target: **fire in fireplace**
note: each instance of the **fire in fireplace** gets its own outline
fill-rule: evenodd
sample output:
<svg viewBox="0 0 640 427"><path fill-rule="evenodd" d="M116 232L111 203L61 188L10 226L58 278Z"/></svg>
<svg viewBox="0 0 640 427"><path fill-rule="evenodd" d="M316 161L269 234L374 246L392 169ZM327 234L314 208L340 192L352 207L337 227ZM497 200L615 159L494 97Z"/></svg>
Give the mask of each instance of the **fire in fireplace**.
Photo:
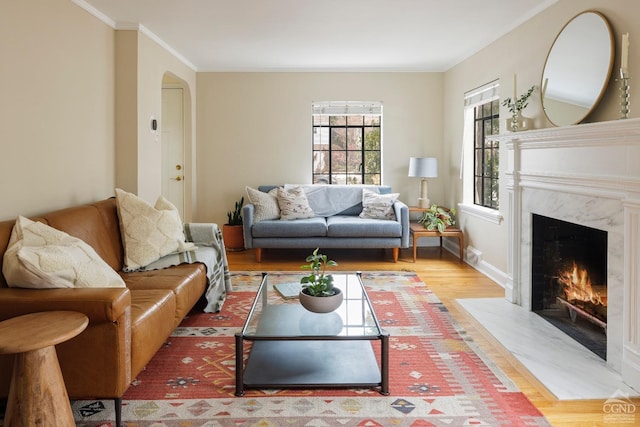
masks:
<svg viewBox="0 0 640 427"><path fill-rule="evenodd" d="M607 285L607 233L601 230L538 215L533 214L532 275L532 310L601 357L606 360Z"/></svg>

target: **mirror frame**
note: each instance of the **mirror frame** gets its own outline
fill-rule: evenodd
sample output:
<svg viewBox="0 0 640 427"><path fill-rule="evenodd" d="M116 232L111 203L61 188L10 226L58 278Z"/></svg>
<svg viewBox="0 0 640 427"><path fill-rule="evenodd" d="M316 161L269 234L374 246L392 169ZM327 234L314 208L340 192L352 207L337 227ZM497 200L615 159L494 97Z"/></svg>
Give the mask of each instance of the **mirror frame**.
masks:
<svg viewBox="0 0 640 427"><path fill-rule="evenodd" d="M600 12L593 10L586 10L572 17L562 28L556 36L547 54L543 68L540 82L541 98L541 105L545 116L550 123L555 126L575 125L580 123L588 117L594 110L602 99L610 81L615 57L615 40L611 25L606 17ZM574 121L570 123L566 123L558 124L549 116L545 107L544 102L545 97L542 91L544 87L545 76L551 55L555 46L559 39L571 24L575 22L578 18L587 14L592 14L598 16L605 25L609 38L610 52L608 65L606 75L601 83L598 95L593 101L584 115L580 116Z"/></svg>

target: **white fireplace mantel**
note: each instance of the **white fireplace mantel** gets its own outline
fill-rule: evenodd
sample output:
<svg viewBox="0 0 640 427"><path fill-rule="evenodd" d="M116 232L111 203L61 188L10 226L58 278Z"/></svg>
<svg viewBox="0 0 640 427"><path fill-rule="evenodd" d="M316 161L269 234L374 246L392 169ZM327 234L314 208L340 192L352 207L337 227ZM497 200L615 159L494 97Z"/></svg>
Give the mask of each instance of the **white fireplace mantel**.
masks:
<svg viewBox="0 0 640 427"><path fill-rule="evenodd" d="M531 311L531 217L534 213L607 231L608 240L607 279L608 294L607 335L607 364L622 375L625 382L636 390L640 390L640 292L640 119L621 120L503 134L491 138L500 142L507 155L504 182L507 195L509 239L508 282L505 289L506 299Z"/></svg>

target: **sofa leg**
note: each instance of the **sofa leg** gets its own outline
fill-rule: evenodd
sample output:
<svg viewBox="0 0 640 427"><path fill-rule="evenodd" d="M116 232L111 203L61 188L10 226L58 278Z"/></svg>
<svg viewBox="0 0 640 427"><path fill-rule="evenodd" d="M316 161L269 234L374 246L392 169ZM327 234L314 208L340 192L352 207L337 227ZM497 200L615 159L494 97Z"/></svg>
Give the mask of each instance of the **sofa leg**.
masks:
<svg viewBox="0 0 640 427"><path fill-rule="evenodd" d="M115 416L116 423L115 424L116 427L121 427L122 425L122 398L115 398L114 400Z"/></svg>
<svg viewBox="0 0 640 427"><path fill-rule="evenodd" d="M399 248L395 247L393 249L392 247L393 255L393 259L394 263L397 263L399 256Z"/></svg>
<svg viewBox="0 0 640 427"><path fill-rule="evenodd" d="M256 262L260 263L262 259L262 248L255 248L255 254Z"/></svg>

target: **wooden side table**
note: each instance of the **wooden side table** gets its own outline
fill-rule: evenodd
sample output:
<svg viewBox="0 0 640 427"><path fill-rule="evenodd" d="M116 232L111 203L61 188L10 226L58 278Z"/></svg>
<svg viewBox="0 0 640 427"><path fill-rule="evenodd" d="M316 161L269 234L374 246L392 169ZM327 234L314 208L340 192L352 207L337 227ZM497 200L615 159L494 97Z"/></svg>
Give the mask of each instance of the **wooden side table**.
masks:
<svg viewBox="0 0 640 427"><path fill-rule="evenodd" d="M23 315L0 322L0 354L15 354L15 358L6 411L3 426L76 426L54 346L80 334L88 326L88 318L84 314L70 311L48 311Z"/></svg>
<svg viewBox="0 0 640 427"><path fill-rule="evenodd" d="M462 230L457 228L448 228L441 232L437 230L430 231L425 228L423 224L417 223L410 223L410 232L413 238L413 262L416 263L417 245L418 239L422 237L440 237L440 247L442 249L443 237L457 237L459 241L460 262L463 262L464 240L464 236Z"/></svg>

